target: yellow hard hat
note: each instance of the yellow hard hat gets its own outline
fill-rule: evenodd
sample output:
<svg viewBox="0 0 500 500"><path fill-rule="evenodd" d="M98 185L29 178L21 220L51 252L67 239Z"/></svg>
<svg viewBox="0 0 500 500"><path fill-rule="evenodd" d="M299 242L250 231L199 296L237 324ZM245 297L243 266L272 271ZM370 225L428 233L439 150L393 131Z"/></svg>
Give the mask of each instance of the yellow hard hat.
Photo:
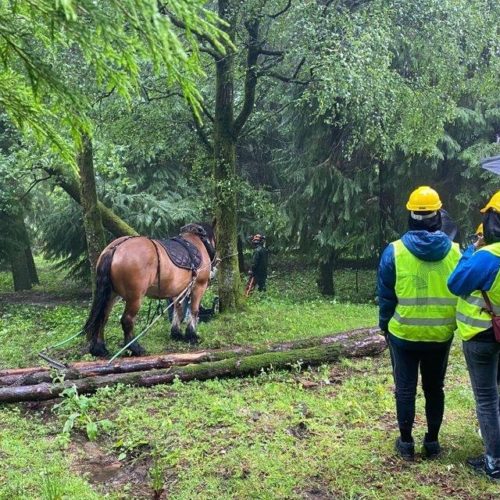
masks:
<svg viewBox="0 0 500 500"><path fill-rule="evenodd" d="M483 223L480 223L477 228L475 234L478 235L482 235L484 234Z"/></svg>
<svg viewBox="0 0 500 500"><path fill-rule="evenodd" d="M406 208L411 211L434 211L438 210L442 207L442 203L437 192L429 186L420 186L415 190L411 193L408 201L406 205Z"/></svg>
<svg viewBox="0 0 500 500"><path fill-rule="evenodd" d="M492 209L496 211L496 212L500 212L500 191L497 191L492 197L489 201L484 208L481 209L480 212L483 213L490 209Z"/></svg>

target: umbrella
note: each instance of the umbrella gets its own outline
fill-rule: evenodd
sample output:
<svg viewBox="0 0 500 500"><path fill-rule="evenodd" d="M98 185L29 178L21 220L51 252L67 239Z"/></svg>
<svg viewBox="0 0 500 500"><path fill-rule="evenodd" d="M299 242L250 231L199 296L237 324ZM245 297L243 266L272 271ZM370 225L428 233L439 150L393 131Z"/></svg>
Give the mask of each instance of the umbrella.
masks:
<svg viewBox="0 0 500 500"><path fill-rule="evenodd" d="M489 171L498 175L500 175L500 156L495 156L493 157L485 158L481 160L481 164L483 168Z"/></svg>

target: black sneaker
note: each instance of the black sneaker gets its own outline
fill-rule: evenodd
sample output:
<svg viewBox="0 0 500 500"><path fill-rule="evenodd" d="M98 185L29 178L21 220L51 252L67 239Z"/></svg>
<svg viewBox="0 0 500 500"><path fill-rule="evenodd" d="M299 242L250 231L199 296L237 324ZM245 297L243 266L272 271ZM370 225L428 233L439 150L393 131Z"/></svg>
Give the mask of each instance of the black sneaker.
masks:
<svg viewBox="0 0 500 500"><path fill-rule="evenodd" d="M403 460L408 461L413 461L415 453L414 446L414 442L403 442L399 436L396 441L395 446L396 452L400 455Z"/></svg>
<svg viewBox="0 0 500 500"><path fill-rule="evenodd" d="M433 459L438 458L442 451L440 446L439 441L427 441L424 439L423 443L423 447L424 457L428 459Z"/></svg>
<svg viewBox="0 0 500 500"><path fill-rule="evenodd" d="M483 454L476 457L468 458L465 462L476 471L484 471L485 463L485 455Z"/></svg>

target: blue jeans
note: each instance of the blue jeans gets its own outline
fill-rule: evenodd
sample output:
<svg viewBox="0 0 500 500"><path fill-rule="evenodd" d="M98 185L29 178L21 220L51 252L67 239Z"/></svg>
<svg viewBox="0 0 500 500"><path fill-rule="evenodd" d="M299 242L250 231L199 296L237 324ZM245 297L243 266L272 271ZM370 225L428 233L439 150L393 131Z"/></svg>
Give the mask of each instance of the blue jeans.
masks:
<svg viewBox="0 0 500 500"><path fill-rule="evenodd" d="M399 428L403 437L410 435L415 420L415 403L419 368L421 373L423 390L425 398L425 409L429 435L431 441L437 440L443 417L445 400L444 391L444 380L447 368L451 340L446 342L412 342L399 339L389 333L388 337L395 384L396 409Z"/></svg>
<svg viewBox="0 0 500 500"><path fill-rule="evenodd" d="M476 403L476 410L482 436L486 450L486 454L492 462L495 462L495 466L500 466L500 412L498 376L500 357L500 343L494 342L480 342L473 339L463 342L463 349L470 377Z"/></svg>

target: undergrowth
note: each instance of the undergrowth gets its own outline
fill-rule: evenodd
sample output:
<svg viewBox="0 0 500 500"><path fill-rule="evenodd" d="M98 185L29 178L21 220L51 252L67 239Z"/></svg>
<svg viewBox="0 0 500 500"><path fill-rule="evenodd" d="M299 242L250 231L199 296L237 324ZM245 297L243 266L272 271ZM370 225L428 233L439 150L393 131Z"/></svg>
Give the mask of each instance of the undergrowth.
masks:
<svg viewBox="0 0 500 500"><path fill-rule="evenodd" d="M173 384L148 388L113 387L100 390L93 396L81 396L70 390L60 407L40 405L13 405L0 408L0 499L24 498L117 499L154 498L199 499L226 498L338 498L375 499L498 498L499 487L470 472L464 465L466 457L480 453L482 446L476 431L474 402L459 342L453 342L446 386L447 402L442 434L443 457L436 461L426 461L419 456L413 465L399 460L393 452L396 431L392 376L387 352L376 358L348 360L310 370L296 365L289 372L269 370L254 377ZM240 314L222 316L200 327L201 347L237 344L262 344L376 324L376 308L371 304L355 304L326 299L315 293L313 273L303 271L271 279L268 294L252 296ZM76 303L43 307L2 304L0 366L17 366L36 363L36 349L65 338L82 324L87 309ZM169 342L167 325L160 325L147 334L144 344L150 353L187 348L182 344ZM423 396L418 392L415 439L419 445L425 432ZM66 359L82 358L83 340L55 351L57 356ZM109 348L117 348L121 341L116 307L108 330ZM365 274L364 290L369 301L374 285L373 274ZM101 479L103 463L112 463L106 480ZM86 442L101 459L87 457ZM355 281L352 272L347 284Z"/></svg>

